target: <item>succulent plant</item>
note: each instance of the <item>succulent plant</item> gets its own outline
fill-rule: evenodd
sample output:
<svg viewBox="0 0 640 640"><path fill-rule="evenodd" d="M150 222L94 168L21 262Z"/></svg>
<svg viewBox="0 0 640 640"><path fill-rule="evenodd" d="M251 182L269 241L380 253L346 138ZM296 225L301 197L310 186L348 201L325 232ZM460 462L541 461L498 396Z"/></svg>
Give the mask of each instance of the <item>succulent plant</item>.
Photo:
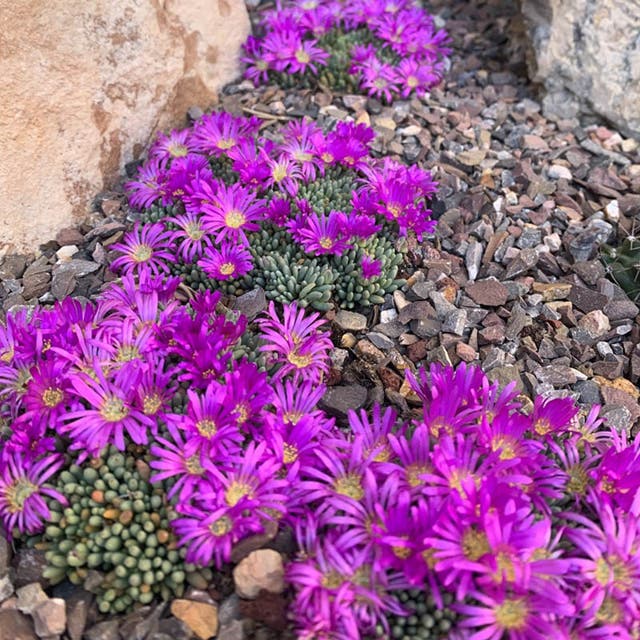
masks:
<svg viewBox="0 0 640 640"><path fill-rule="evenodd" d="M121 453L111 446L101 458L87 461L80 465L75 462L59 474L56 487L68 500L68 506L64 507L54 500L50 501L51 519L43 534L34 541L37 547L45 550L48 565L42 575L55 584L67 578L74 584L81 584L96 593L98 608L102 613L124 612L137 604L148 604L158 595L165 600L182 594L187 584L206 585L212 572L184 563L184 550L178 550L170 525L171 507L166 500L164 487L149 483L149 469L144 460L129 452Z"/></svg>
<svg viewBox="0 0 640 640"><path fill-rule="evenodd" d="M606 266L609 276L636 302L640 297L640 240L634 236L627 236L618 247L613 247L604 244L600 247L601 257Z"/></svg>
<svg viewBox="0 0 640 640"><path fill-rule="evenodd" d="M404 607L413 612L406 616L392 614L387 617L390 631L387 636L380 625L376 630L378 640L447 640L450 631L454 628L457 614L449 608L453 601L453 596L448 593L443 594L444 608L438 608L432 595L427 595L423 590L413 589L406 591L402 591L395 594Z"/></svg>

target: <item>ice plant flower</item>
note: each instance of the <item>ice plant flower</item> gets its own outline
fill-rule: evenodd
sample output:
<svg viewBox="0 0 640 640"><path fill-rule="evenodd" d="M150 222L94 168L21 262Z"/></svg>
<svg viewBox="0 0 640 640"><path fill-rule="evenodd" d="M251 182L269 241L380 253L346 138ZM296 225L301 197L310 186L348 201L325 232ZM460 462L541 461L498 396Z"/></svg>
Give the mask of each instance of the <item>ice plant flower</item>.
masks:
<svg viewBox="0 0 640 640"><path fill-rule="evenodd" d="M308 315L294 303L284 307L284 317L281 321L276 312L274 304L270 303L267 317L259 320L262 338L265 342L259 350L275 354L275 362L281 366L274 379L281 379L291 374L296 381L308 380L318 382L328 370L327 356L332 344L327 334L319 331L319 327L325 322L315 313Z"/></svg>
<svg viewBox="0 0 640 640"><path fill-rule="evenodd" d="M171 246L171 233L165 230L164 225L160 224L142 225L136 223L132 231L125 234L124 241L113 245L114 250L118 251L123 254L116 258L111 264L111 269L115 272L121 271L125 274L147 270L156 275L161 272L169 272L169 263L175 262L175 258L170 250Z"/></svg>
<svg viewBox="0 0 640 640"><path fill-rule="evenodd" d="M35 462L26 463L19 455L0 455L0 519L9 538L16 528L19 533L36 533L50 517L50 511L45 500L45 496L66 505L67 501L58 491L46 485L46 481L59 470L63 463L62 457L57 454L48 455Z"/></svg>
<svg viewBox="0 0 640 640"><path fill-rule="evenodd" d="M205 250L203 256L197 263L209 277L218 280L225 280L238 278L250 271L253 267L252 256L247 248L225 241L220 245L220 249L210 247Z"/></svg>

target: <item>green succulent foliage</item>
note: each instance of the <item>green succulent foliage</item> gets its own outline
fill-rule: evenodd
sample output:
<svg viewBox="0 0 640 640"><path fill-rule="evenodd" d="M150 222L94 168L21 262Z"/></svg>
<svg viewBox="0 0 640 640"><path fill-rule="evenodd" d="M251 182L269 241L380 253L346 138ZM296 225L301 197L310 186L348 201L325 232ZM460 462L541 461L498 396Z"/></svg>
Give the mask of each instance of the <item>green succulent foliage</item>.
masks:
<svg viewBox="0 0 640 640"><path fill-rule="evenodd" d="M443 594L444 608L438 608L433 597L418 589L395 593L403 606L412 612L406 616L388 615L390 634L386 634L380 625L376 630L376 640L446 640L450 632L455 626L457 614L449 608L453 602L453 596L448 593Z"/></svg>
<svg viewBox="0 0 640 640"><path fill-rule="evenodd" d="M149 483L149 467L130 453L121 453L111 446L101 458L80 465L73 463L58 475L56 489L68 499L67 507L52 499L49 503L51 518L45 532L30 542L45 550L47 564L43 574L53 585L67 578L74 584L81 584L96 593L98 609L103 613L118 613L126 611L138 604L149 604L156 596L166 600L182 595L187 584L204 587L213 576L210 570L197 568L184 562L184 551L178 549L169 523L173 515L162 485Z"/></svg>
<svg viewBox="0 0 640 640"><path fill-rule="evenodd" d="M634 236L629 236L617 247L611 247L604 245L600 248L602 261L606 265L609 276L635 301L640 300L640 240Z"/></svg>
<svg viewBox="0 0 640 640"><path fill-rule="evenodd" d="M318 46L330 54L326 65L319 67L317 76L307 69L304 74L292 74L269 71L269 80L284 88L314 88L321 84L336 91L354 93L359 89L359 76L348 73L353 59L351 53L354 46L373 44L381 61L396 65L400 59L386 42L376 37L369 29L363 28L345 32L342 28L333 28L318 39Z"/></svg>

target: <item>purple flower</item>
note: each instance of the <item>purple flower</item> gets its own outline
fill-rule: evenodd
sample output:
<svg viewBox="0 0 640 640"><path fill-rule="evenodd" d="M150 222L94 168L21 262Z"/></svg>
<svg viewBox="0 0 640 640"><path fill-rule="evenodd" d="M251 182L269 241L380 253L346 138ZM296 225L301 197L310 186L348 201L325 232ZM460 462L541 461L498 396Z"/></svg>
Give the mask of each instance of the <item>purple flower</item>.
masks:
<svg viewBox="0 0 640 640"><path fill-rule="evenodd" d="M361 259L361 263L362 277L368 280L372 279L381 275L381 261L373 258L365 253Z"/></svg>
<svg viewBox="0 0 640 640"><path fill-rule="evenodd" d="M236 117L226 112L213 112L200 118L194 125L191 143L196 150L216 156L221 156L240 143L242 139L256 134L259 130L260 122L256 117L249 119L242 117Z"/></svg>
<svg viewBox="0 0 640 640"><path fill-rule="evenodd" d="M300 243L307 253L319 255L327 254L336 255L342 255L348 245L344 235L346 224L346 217L344 213L336 211L331 211L328 216L311 213L300 217L294 221L289 221L286 226L296 241Z"/></svg>
<svg viewBox="0 0 640 640"><path fill-rule="evenodd" d="M195 150L190 140L191 132L191 129L174 130L168 135L160 133L156 141L149 150L149 155L151 158L156 157L162 160L168 160L174 158L180 158L186 156L190 153Z"/></svg>
<svg viewBox="0 0 640 640"><path fill-rule="evenodd" d="M151 158L139 169L137 179L126 183L125 188L129 198L129 204L136 209L144 209L148 208L158 200L164 200L167 193L167 186L168 176L167 161L158 157Z"/></svg>
<svg viewBox="0 0 640 640"><path fill-rule="evenodd" d="M255 193L237 183L227 187L221 184L212 198L212 202L202 204L202 225L205 230L217 234L214 240L218 243L224 240L235 242L240 241L244 244L248 244L246 232L257 231L260 227L255 223L263 217L264 205L263 201L257 199Z"/></svg>
<svg viewBox="0 0 640 640"><path fill-rule="evenodd" d="M275 361L280 367L274 377L275 381L291 374L296 381L308 380L318 382L328 370L328 351L333 347L328 334L317 331L324 321L319 319L319 313L310 314L306 318L304 309L299 309L295 303L284 306L284 316L282 322L277 316L273 302L269 304L268 317L258 321L263 339L266 343L259 350L275 353Z"/></svg>
<svg viewBox="0 0 640 640"><path fill-rule="evenodd" d="M91 455L97 456L106 445L112 444L122 452L125 448L125 432L137 444L147 444L147 427L153 426L153 420L133 407L134 395L136 388L136 379L131 379L129 374L133 369L122 370L113 381L107 379L99 364L94 361L93 370L95 378L80 372L71 378L71 384L77 393L91 408L72 411L66 414L64 418L66 424L64 431L69 434L73 442L71 449L82 450Z"/></svg>
<svg viewBox="0 0 640 640"><path fill-rule="evenodd" d="M66 499L58 492L44 483L63 465L63 458L57 454L47 456L35 462L26 463L20 455L4 454L0 451L0 519L10 539L15 528L21 533L34 534L39 532L50 517L50 511L44 499L44 495L54 499L64 505L68 504Z"/></svg>
<svg viewBox="0 0 640 640"><path fill-rule="evenodd" d="M247 248L243 246L235 245L226 240L221 243L219 250L212 247L206 248L203 256L197 263L209 277L218 280L226 280L238 278L247 273L253 268L252 256Z"/></svg>
<svg viewBox="0 0 640 640"><path fill-rule="evenodd" d="M132 231L126 234L123 242L113 245L113 249L123 254L111 263L110 267L115 272L121 271L126 274L148 270L155 275L169 271L168 263L175 262L175 258L171 250L171 232L167 231L162 223L142 225L137 221Z"/></svg>
<svg viewBox="0 0 640 640"><path fill-rule="evenodd" d="M204 249L213 245L210 237L205 231L203 227L202 218L196 214L192 213L185 213L166 220L176 225L178 229L173 231L172 236L172 240L179 243L177 249L184 263L192 263L202 256Z"/></svg>

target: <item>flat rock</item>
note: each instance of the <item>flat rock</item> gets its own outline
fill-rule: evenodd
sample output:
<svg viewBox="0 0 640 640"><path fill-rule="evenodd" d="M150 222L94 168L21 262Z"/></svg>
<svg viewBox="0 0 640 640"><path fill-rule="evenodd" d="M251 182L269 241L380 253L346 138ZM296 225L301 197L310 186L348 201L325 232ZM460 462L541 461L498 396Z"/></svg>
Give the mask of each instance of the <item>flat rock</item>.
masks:
<svg viewBox="0 0 640 640"><path fill-rule="evenodd" d="M7 599L12 595L14 590L13 585L8 575L0 576L0 603L4 602Z"/></svg>
<svg viewBox="0 0 640 640"><path fill-rule="evenodd" d="M267 308L267 303L265 293L263 289L259 287L242 295L236 298L233 305L233 309L240 312L249 319L252 319Z"/></svg>
<svg viewBox="0 0 640 640"><path fill-rule="evenodd" d="M336 386L328 388L319 404L320 408L327 412L329 415L340 418L346 418L349 410L357 410L363 407L367 399L367 389L360 385L346 385L344 386Z"/></svg>
<svg viewBox="0 0 640 640"><path fill-rule="evenodd" d="M65 601L60 598L52 598L39 604L32 613L32 616L34 621L36 634L41 637L46 637L60 635L65 631L67 622Z"/></svg>
<svg viewBox="0 0 640 640"><path fill-rule="evenodd" d="M178 619L183 621L192 632L201 640L207 640L217 635L218 627L218 611L216 605L193 600L177 599L171 603L171 613Z"/></svg>
<svg viewBox="0 0 640 640"><path fill-rule="evenodd" d="M233 571L236 592L241 598L252 599L256 598L261 590L276 594L282 593L284 589L284 568L281 554L271 549L262 549L253 552L238 564Z"/></svg>
<svg viewBox="0 0 640 640"><path fill-rule="evenodd" d="M33 624L30 618L16 610L12 609L0 610L0 640L38 640L34 630Z"/></svg>
<svg viewBox="0 0 640 640"><path fill-rule="evenodd" d="M17 608L22 612L28 614L32 614L39 605L49 600L40 583L32 583L17 589L16 594L18 599L17 602Z"/></svg>
<svg viewBox="0 0 640 640"><path fill-rule="evenodd" d="M85 634L86 640L120 640L120 635L118 630L119 626L119 620L108 620L99 623L90 628Z"/></svg>
<svg viewBox="0 0 640 640"><path fill-rule="evenodd" d="M568 296L568 300L578 309L586 313L596 310L602 310L609 301L609 297L595 290L589 289L585 287L573 286Z"/></svg>
<svg viewBox="0 0 640 640"><path fill-rule="evenodd" d="M336 315L334 322L341 330L346 331L355 332L364 331L367 326L367 320L365 316L361 314L343 310L340 310Z"/></svg>
<svg viewBox="0 0 640 640"><path fill-rule="evenodd" d="M488 279L476 281L468 285L465 289L466 293L471 297L473 301L482 306L497 307L504 305L507 301L509 293L508 289L494 277Z"/></svg>
<svg viewBox="0 0 640 640"><path fill-rule="evenodd" d="M521 393L525 392L520 372L516 366L510 365L501 365L493 368L486 374L490 381L499 383L500 387L503 388L512 382L516 382L516 389Z"/></svg>

